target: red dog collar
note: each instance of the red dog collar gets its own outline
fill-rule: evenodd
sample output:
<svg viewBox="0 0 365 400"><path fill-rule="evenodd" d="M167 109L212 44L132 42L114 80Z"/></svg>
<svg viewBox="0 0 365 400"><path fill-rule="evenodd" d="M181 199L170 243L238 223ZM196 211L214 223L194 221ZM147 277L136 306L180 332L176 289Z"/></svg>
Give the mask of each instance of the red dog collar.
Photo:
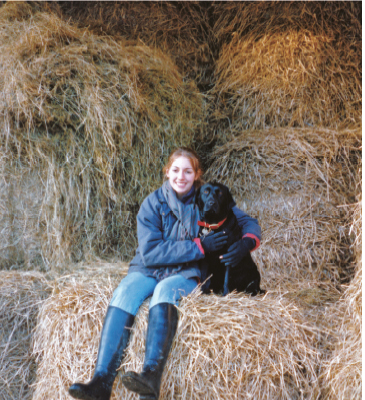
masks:
<svg viewBox="0 0 365 400"><path fill-rule="evenodd" d="M214 224L209 224L205 222L201 221L198 221L198 225L209 229L212 230L217 229L225 222L227 218L225 218L225 219L218 223Z"/></svg>

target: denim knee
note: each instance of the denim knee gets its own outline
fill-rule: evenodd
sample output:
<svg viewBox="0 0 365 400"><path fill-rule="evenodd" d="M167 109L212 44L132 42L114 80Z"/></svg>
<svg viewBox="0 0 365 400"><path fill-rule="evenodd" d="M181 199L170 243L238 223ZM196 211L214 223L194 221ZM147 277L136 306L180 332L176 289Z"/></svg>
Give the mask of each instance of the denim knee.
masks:
<svg viewBox="0 0 365 400"><path fill-rule="evenodd" d="M139 308L145 299L151 296L157 284L157 280L151 277L147 277L139 272L132 272L123 278L121 282L114 292L110 305L111 306L117 307L133 315L137 314Z"/></svg>
<svg viewBox="0 0 365 400"><path fill-rule="evenodd" d="M155 305L161 303L168 303L178 305L179 300L183 297L189 295L197 286L198 284L195 278L186 279L180 275L175 275L170 277L166 278L158 283L155 288L152 297L149 307L151 308Z"/></svg>

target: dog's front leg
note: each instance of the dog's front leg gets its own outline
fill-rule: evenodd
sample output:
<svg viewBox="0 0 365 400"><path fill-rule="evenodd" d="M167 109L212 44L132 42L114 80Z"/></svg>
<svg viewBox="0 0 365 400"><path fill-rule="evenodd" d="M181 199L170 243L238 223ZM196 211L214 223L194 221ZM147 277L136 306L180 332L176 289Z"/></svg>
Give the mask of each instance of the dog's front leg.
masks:
<svg viewBox="0 0 365 400"><path fill-rule="evenodd" d="M230 267L228 266L226 266L224 281L223 292L223 296L227 295L229 293L229 289L228 285L229 281L229 275Z"/></svg>

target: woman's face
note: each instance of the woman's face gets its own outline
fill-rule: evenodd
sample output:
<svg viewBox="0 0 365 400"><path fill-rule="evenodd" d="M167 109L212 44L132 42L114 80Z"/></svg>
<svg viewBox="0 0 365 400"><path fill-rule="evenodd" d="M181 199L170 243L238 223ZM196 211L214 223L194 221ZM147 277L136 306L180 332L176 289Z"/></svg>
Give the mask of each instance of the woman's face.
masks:
<svg viewBox="0 0 365 400"><path fill-rule="evenodd" d="M189 159L185 157L181 156L175 160L167 171L166 174L172 187L177 194L178 198L182 197L188 193L192 187L194 183L196 175L194 170Z"/></svg>

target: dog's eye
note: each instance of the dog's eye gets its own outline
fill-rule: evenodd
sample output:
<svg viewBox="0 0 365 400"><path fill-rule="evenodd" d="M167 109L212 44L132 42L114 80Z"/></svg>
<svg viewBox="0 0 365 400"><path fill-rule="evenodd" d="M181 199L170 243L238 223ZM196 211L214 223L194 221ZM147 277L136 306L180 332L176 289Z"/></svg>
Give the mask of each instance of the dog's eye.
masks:
<svg viewBox="0 0 365 400"><path fill-rule="evenodd" d="M204 190L204 194L208 194L210 192L208 190Z"/></svg>

